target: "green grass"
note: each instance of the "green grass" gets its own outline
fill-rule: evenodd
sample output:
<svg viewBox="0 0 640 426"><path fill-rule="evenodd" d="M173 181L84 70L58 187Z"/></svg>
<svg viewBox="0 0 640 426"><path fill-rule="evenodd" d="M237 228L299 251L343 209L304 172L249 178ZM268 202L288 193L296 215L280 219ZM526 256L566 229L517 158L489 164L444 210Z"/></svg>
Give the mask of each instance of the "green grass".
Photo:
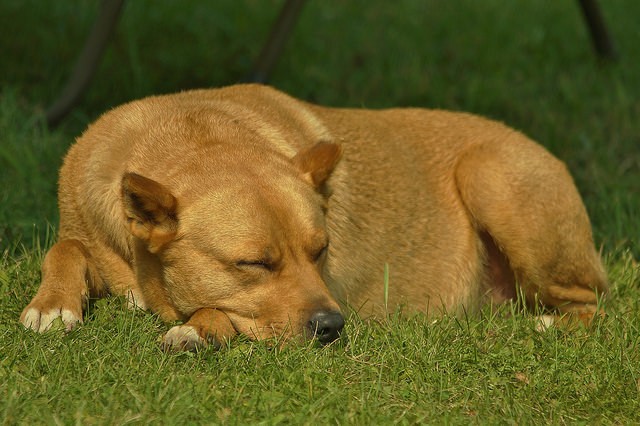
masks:
<svg viewBox="0 0 640 426"><path fill-rule="evenodd" d="M61 88L100 2L43 2L35 0L9 0L0 3L0 70L0 374L0 421L4 424L193 424L202 423L255 424L384 424L399 423L472 424L630 424L640 422L640 266L640 78L639 3L620 0L600 2L622 57L616 64L601 64L594 58L576 1L537 2L400 0L396 1L309 1L271 82L295 96L330 105L376 107L410 105L471 111L506 122L535 138L568 164L591 215L597 245L602 249L613 287L606 303L608 315L587 332L536 331L533 319L508 306L470 318L444 318L433 323L421 316L366 323L352 317L347 324L349 339L331 347L291 346L280 349L240 339L221 352L163 354L157 340L167 327L153 316L127 310L121 298L93 303L83 326L66 335L56 331L41 336L23 331L16 318L37 289L43 251L55 240L57 171L65 150L90 121L117 104L149 94L240 82L258 53L281 1L245 0L216 2L141 0L129 3L94 81L81 104L57 130L47 130L42 124L42 111Z"/></svg>

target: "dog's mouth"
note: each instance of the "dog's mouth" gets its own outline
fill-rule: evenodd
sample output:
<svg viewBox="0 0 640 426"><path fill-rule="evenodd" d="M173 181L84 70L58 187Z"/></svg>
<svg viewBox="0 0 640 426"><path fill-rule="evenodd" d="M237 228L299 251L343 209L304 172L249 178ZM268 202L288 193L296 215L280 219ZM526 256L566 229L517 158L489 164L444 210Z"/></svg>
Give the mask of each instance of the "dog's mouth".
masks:
<svg viewBox="0 0 640 426"><path fill-rule="evenodd" d="M303 341L315 340L322 345L327 345L339 339L343 333L345 322L343 315L339 311L325 310L318 310L308 317L307 321L296 321L295 323L290 319L287 321L271 321L267 324L261 324L255 317L249 320L230 313L228 315L234 327L239 333L248 337L254 340L261 340L274 339L278 342L286 342L299 339Z"/></svg>

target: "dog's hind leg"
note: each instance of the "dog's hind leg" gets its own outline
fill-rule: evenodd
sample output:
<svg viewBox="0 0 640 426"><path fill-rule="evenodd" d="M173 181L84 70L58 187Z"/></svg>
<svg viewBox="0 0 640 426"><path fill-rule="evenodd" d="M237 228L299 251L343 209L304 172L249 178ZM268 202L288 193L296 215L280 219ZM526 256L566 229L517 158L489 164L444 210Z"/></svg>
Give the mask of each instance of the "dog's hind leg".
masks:
<svg viewBox="0 0 640 426"><path fill-rule="evenodd" d="M61 318L66 330L70 330L77 324L82 322L83 307L88 297L90 283L97 277L86 250L80 241L71 239L60 241L53 246L46 255L42 267L42 281L38 291L28 306L23 310L20 320L23 325L38 332L43 332L49 329L57 318Z"/></svg>
<svg viewBox="0 0 640 426"><path fill-rule="evenodd" d="M572 312L581 319L590 318L597 312L598 295L606 292L608 283L600 258L594 247L590 222L580 196L565 166L542 147L514 132L501 142L487 142L470 147L459 159L455 173L457 188L475 226L480 234L487 233L504 256L529 305L541 304L561 314Z"/></svg>

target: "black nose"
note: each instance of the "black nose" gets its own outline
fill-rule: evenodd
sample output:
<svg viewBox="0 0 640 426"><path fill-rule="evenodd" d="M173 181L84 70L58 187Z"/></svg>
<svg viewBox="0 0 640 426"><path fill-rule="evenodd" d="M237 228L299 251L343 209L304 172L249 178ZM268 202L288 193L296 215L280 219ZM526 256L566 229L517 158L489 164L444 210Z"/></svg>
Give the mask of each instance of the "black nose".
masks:
<svg viewBox="0 0 640 426"><path fill-rule="evenodd" d="M340 335L345 323L344 318L339 312L331 311L318 311L312 315L308 323L308 327L313 336L322 344L327 344L337 339Z"/></svg>

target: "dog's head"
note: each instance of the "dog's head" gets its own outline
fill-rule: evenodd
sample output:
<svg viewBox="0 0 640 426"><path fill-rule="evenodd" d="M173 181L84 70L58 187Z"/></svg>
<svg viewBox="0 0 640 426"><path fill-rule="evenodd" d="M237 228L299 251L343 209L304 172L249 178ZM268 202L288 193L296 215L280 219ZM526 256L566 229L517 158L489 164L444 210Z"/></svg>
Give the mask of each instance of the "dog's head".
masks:
<svg viewBox="0 0 640 426"><path fill-rule="evenodd" d="M215 308L225 312L238 332L257 339L298 335L315 336L324 343L336 340L345 322L338 306L321 277L330 242L325 223L327 197L325 184L341 157L341 146L329 143L319 143L300 152L289 160L273 153L240 148L211 166L193 168L181 174L174 174L165 185L135 173L126 173L122 180L123 203L130 231L154 261L168 298L178 311L186 317L202 307Z"/></svg>

